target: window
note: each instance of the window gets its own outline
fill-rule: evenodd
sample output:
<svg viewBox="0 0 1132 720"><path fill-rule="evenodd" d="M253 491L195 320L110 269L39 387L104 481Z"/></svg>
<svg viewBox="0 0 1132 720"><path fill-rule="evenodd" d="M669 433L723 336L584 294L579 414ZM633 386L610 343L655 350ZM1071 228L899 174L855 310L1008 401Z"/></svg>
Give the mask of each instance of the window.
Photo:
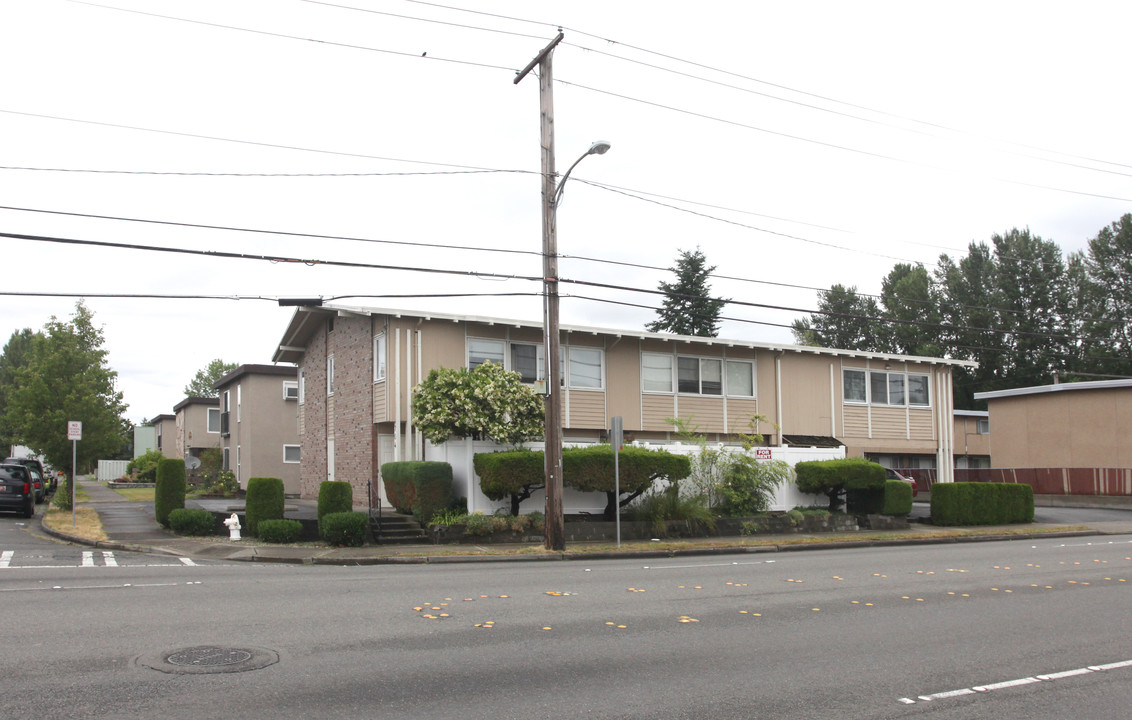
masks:
<svg viewBox="0 0 1132 720"><path fill-rule="evenodd" d="M327 395L332 396L334 392L334 356L330 355L327 359Z"/></svg>
<svg viewBox="0 0 1132 720"><path fill-rule="evenodd" d="M642 392L650 392L671 393L673 389L672 375L673 371L673 356L653 353L642 353Z"/></svg>
<svg viewBox="0 0 1132 720"><path fill-rule="evenodd" d="M241 422L242 398L242 386L237 384L236 401L236 407L237 423Z"/></svg>
<svg viewBox="0 0 1132 720"><path fill-rule="evenodd" d="M509 369L519 373L523 383L533 383L544 375L543 367L542 348L538 345L513 343L510 348L511 352L510 360L511 364Z"/></svg>
<svg viewBox="0 0 1132 720"><path fill-rule="evenodd" d="M301 445L283 445L283 462L290 464L299 463L301 456Z"/></svg>
<svg viewBox="0 0 1132 720"><path fill-rule="evenodd" d="M491 362L504 365L504 342L500 341L472 339L468 341L468 366L470 370L486 362Z"/></svg>
<svg viewBox="0 0 1132 720"><path fill-rule="evenodd" d="M845 402L863 403L867 402L866 373L864 370L857 370L845 369L843 372L843 398Z"/></svg>
<svg viewBox="0 0 1132 720"><path fill-rule="evenodd" d="M297 400L299 397L299 384L295 381L283 381L283 398L286 400Z"/></svg>
<svg viewBox="0 0 1132 720"><path fill-rule="evenodd" d="M743 397L754 397L754 363L746 361L734 361L728 360L726 364L727 375L726 380L726 392L728 396Z"/></svg>
<svg viewBox="0 0 1132 720"><path fill-rule="evenodd" d="M910 374L907 376L908 398L908 404L912 406L929 406L929 379L927 375L914 375Z"/></svg>
<svg viewBox="0 0 1132 720"><path fill-rule="evenodd" d="M722 361L717 359L690 357L677 357L677 366L678 389L680 393L711 395L722 395Z"/></svg>
<svg viewBox="0 0 1132 720"><path fill-rule="evenodd" d="M220 408L207 408L207 427L206 429L208 433L219 433L221 428L220 413Z"/></svg>
<svg viewBox="0 0 1132 720"><path fill-rule="evenodd" d="M568 347L568 381L571 388L594 388L599 389L603 387L602 358L603 354L601 350L596 348L574 347Z"/></svg>
<svg viewBox="0 0 1132 720"><path fill-rule="evenodd" d="M985 418L981 418L976 421L976 433L982 435L989 434L989 419Z"/></svg>
<svg viewBox="0 0 1132 720"><path fill-rule="evenodd" d="M226 413L230 412L230 391L226 391L223 393L222 404L222 412Z"/></svg>
<svg viewBox="0 0 1132 720"><path fill-rule="evenodd" d="M374 383L386 379L386 335L383 333L375 336L373 340L373 375Z"/></svg>
<svg viewBox="0 0 1132 720"><path fill-rule="evenodd" d="M874 371L869 373L869 382L870 400L872 404L880 405L924 407L930 405L929 376L921 374L907 374L899 372L886 372ZM852 371L846 371L846 400L849 401L848 373ZM858 398L851 401L860 401Z"/></svg>
<svg viewBox="0 0 1132 720"><path fill-rule="evenodd" d="M305 404L305 368L300 368L298 372L298 400L299 404Z"/></svg>

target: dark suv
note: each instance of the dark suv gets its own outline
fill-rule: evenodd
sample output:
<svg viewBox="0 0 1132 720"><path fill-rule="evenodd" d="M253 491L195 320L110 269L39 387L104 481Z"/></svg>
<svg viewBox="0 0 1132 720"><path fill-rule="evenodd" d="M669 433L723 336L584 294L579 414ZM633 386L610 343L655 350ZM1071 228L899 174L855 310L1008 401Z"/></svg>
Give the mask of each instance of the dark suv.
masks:
<svg viewBox="0 0 1132 720"><path fill-rule="evenodd" d="M18 480L30 482L33 492L34 502L39 503L43 501L46 495L46 486L41 476L33 470L22 464L14 463L0 463L0 469Z"/></svg>
<svg viewBox="0 0 1132 720"><path fill-rule="evenodd" d="M35 510L35 494L30 475L23 466L0 466L0 510L20 513L23 517L28 518L33 517Z"/></svg>
<svg viewBox="0 0 1132 720"><path fill-rule="evenodd" d="M53 492L56 488L57 482L53 474L47 474L41 461L34 458L23 458L9 457L4 460L2 464L19 464L36 471L43 480L45 484L44 489L47 493Z"/></svg>

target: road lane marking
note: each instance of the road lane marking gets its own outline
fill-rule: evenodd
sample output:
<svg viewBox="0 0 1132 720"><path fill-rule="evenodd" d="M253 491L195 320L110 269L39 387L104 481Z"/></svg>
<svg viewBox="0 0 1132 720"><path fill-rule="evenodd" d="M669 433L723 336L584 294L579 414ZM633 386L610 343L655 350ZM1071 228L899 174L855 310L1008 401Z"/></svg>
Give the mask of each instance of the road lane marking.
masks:
<svg viewBox="0 0 1132 720"><path fill-rule="evenodd" d="M103 551L102 553L105 567L118 567L118 564L113 552Z"/></svg>
<svg viewBox="0 0 1132 720"><path fill-rule="evenodd" d="M9 550L4 552L0 556L0 568L5 568L9 567L12 558L14 554L14 551Z"/></svg>
<svg viewBox="0 0 1132 720"><path fill-rule="evenodd" d="M1086 667L989 684L976 686L918 696L914 699L907 697L898 698L897 702L908 705L976 694L1040 683L1054 681L1117 669L1132 668L1132 659L1111 663Z"/></svg>
<svg viewBox="0 0 1132 720"><path fill-rule="evenodd" d="M83 551L82 558L81 567L94 567L93 555L93 551Z"/></svg>
<svg viewBox="0 0 1132 720"><path fill-rule="evenodd" d="M182 564L186 566L196 566L196 563L192 559L185 557L180 557L179 559Z"/></svg>

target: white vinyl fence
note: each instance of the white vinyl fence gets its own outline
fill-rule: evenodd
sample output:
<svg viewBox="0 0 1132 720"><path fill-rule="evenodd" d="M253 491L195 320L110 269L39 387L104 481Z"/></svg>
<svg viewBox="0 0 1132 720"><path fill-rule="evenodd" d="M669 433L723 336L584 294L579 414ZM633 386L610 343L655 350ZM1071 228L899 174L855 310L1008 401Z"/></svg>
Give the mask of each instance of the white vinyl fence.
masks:
<svg viewBox="0 0 1132 720"><path fill-rule="evenodd" d="M509 448L491 442L466 439L454 439L440 445L426 442L425 460L448 462L452 467L456 495L468 497L468 512L480 511L490 514L500 507L507 507L507 501L491 501L480 491L480 479L474 472L473 457L475 453L502 451ZM844 447L826 448L773 447L760 449L765 455L769 450L768 460L782 460L793 468L794 464L801 461L839 459L845 457ZM605 493L584 493L566 486L563 496L564 513L569 514L602 514L605 506ZM785 511L800 505L827 504L829 498L801 493L794 483L794 477L792 472L790 480L779 487L771 506L772 510ZM633 444L643 447L689 455L699 452L699 446L679 443L667 444L638 443ZM542 511L545 506L545 494L540 489L521 505L522 512ZM741 448L733 446L711 445L732 452L742 452ZM539 452L545 446L541 443L531 443L526 446Z"/></svg>
<svg viewBox="0 0 1132 720"><path fill-rule="evenodd" d="M105 482L117 479L125 475L129 461L123 460L99 460L97 470L97 478L99 482Z"/></svg>

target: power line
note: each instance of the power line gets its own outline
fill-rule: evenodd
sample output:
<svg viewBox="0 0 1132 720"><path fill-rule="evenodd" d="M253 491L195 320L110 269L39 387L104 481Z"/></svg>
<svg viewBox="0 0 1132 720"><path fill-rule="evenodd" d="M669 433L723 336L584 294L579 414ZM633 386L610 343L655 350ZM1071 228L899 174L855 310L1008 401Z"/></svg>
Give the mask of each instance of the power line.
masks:
<svg viewBox="0 0 1132 720"><path fill-rule="evenodd" d="M167 171L68 168L55 168L16 166L0 166L0 170L70 173L109 174L163 176L245 177L376 177L429 176L464 175L506 173L529 174L538 174L533 171L494 169L460 170L423 172L354 172L290 173ZM421 162L423 161L394 160L398 162Z"/></svg>

